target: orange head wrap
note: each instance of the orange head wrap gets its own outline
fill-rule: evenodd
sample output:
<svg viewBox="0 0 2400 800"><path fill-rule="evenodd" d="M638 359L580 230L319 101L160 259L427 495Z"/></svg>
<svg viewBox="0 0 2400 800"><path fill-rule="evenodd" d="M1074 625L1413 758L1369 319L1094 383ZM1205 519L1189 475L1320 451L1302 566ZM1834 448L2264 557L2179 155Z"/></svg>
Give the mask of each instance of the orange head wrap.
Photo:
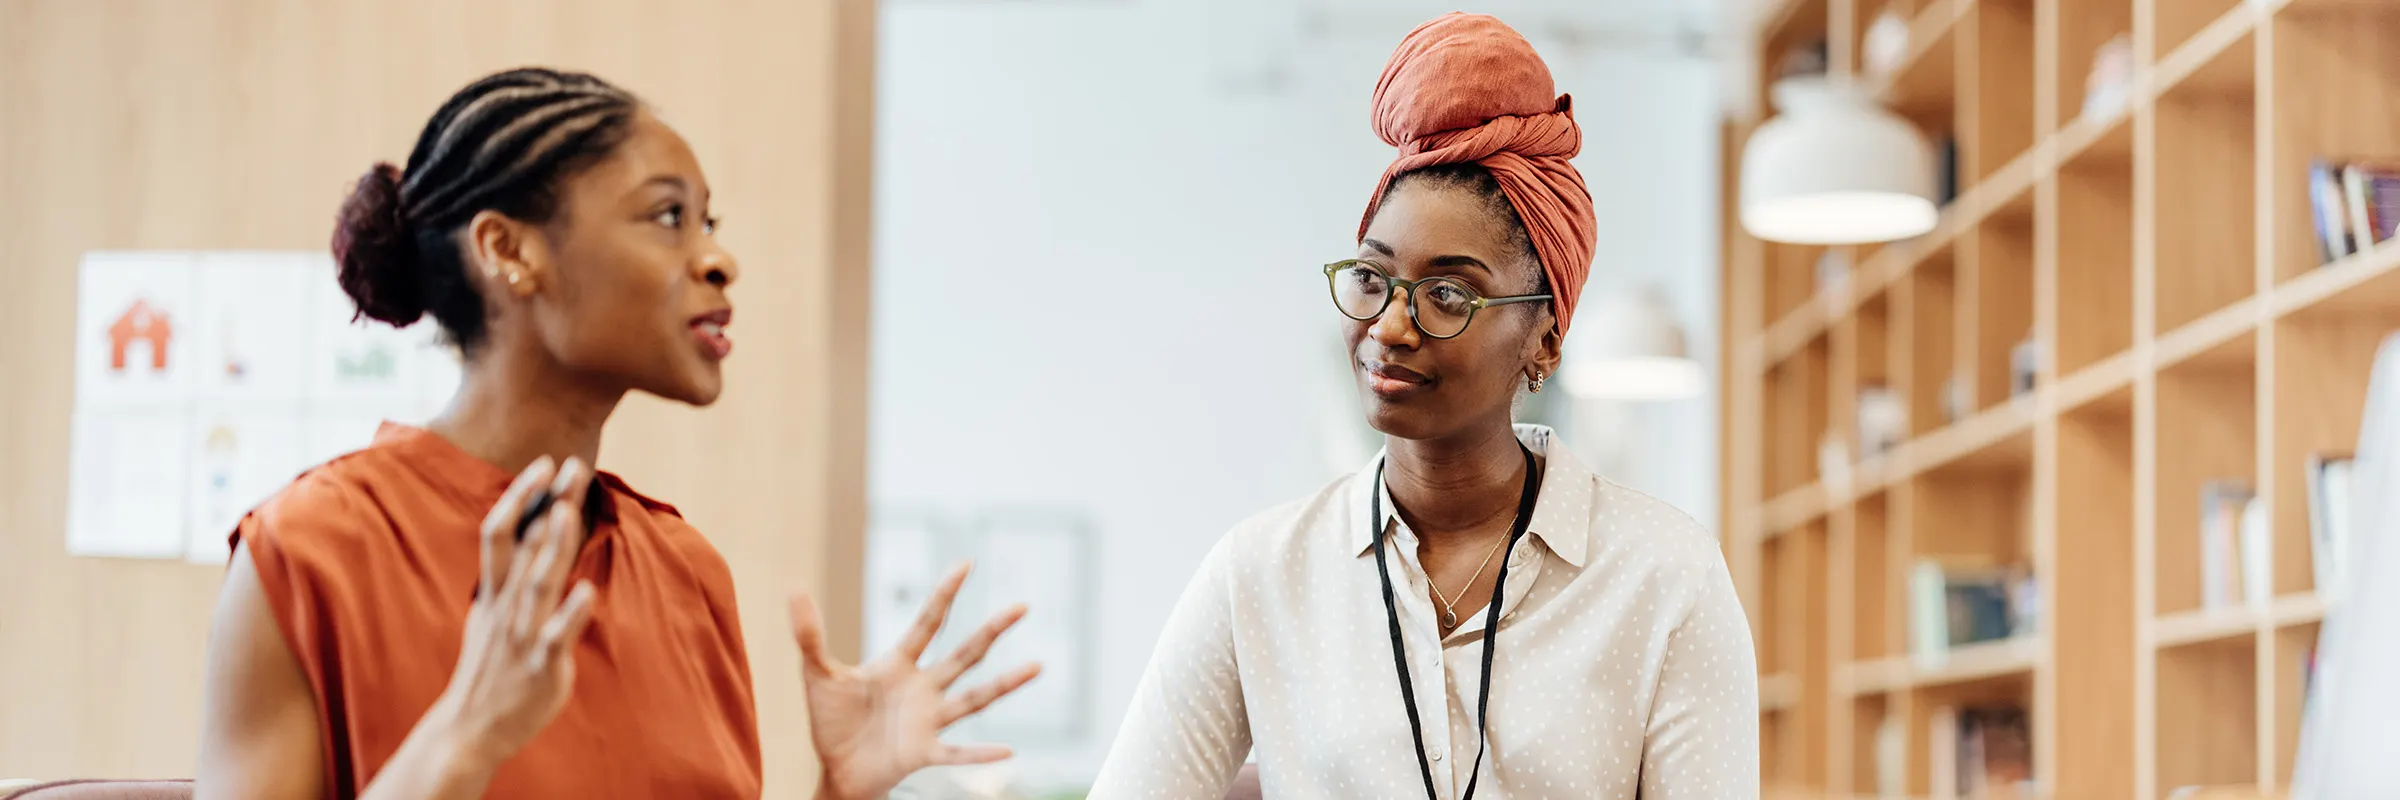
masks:
<svg viewBox="0 0 2400 800"><path fill-rule="evenodd" d="M1489 169L1523 222L1551 286L1557 327L1563 335L1590 268L1596 245L1595 214L1589 190L1569 159L1579 152L1582 138L1567 95L1554 95L1554 78L1526 39L1494 17L1453 12L1420 25L1403 39L1378 80L1373 100L1373 123L1381 139L1401 150L1380 180L1360 226L1362 239L1393 179L1408 171L1443 164L1473 162Z"/></svg>

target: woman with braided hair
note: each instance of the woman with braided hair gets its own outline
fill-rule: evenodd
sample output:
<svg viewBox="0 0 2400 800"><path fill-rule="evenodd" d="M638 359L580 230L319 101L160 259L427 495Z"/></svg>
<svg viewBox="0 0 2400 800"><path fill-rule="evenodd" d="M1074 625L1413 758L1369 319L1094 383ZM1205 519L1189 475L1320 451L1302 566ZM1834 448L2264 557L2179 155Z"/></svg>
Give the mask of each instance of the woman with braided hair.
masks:
<svg viewBox="0 0 2400 800"><path fill-rule="evenodd" d="M720 394L737 263L715 240L708 183L687 143L628 93L590 75L519 68L462 88L426 122L404 169L381 163L357 182L332 235L340 282L363 316L401 327L430 315L465 358L465 380L446 411L422 429L386 424L370 447L313 469L240 521L208 645L198 796L247 800L322 798L608 797L751 798L761 794L762 763L746 649L725 560L671 507L591 468L607 417L630 391L705 406ZM825 799L878 797L919 767L1003 759L1005 748L945 746L936 734L1033 678L1030 665L953 696L949 689L1023 613L1017 608L994 618L945 659L918 665L965 574L945 580L895 653L858 667L828 657L815 608L804 594L791 604Z"/></svg>
<svg viewBox="0 0 2400 800"><path fill-rule="evenodd" d="M1371 196L1352 257L1323 266L1370 425L1386 436L1386 450L1354 475L1235 526L1204 562L1170 618L1092 796L1096 800L1217 800L1254 749L1264 796L1314 798L1645 798L1652 800L1756 798L1758 787L1756 677L1750 633L1714 537L1674 508L1593 474L1547 428L1511 424L1518 392L1539 392L1554 371L1596 244L1593 202L1571 159L1582 141L1571 106L1525 38L1490 16L1451 14L1424 24L1404 38L1374 89L1373 127L1399 154Z"/></svg>

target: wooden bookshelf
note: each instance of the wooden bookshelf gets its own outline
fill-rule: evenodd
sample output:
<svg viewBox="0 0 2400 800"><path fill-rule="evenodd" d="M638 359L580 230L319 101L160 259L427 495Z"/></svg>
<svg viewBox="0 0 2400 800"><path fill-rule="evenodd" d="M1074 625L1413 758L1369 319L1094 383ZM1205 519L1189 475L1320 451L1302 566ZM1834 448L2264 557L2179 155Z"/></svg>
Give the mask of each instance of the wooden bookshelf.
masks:
<svg viewBox="0 0 2400 800"><path fill-rule="evenodd" d="M2312 158L2400 160L2400 16L2393 0L1788 0L1766 4L1757 29L1760 106L1784 51L1823 37L1830 65L1930 135L1957 141L1958 191L1932 232L1908 241L1843 249L1848 279L1820 291L1815 266L1828 249L1761 242L1740 232L1731 196L1725 204L1725 502L1728 554L1760 641L1763 765L1771 796L1853 798L1877 792L1878 730L1891 719L1901 732L1905 798L1930 795L1928 729L1934 708L2003 701L2028 710L2040 796L2162 798L2187 785L2273 796L2287 788L2298 745L2303 659L2327 610L2313 586L2305 464L2311 454L2354 447L2375 347L2400 325L2400 242L2321 265L2306 179ZM1911 565L1932 556L2028 565L2038 578L2040 615L2030 634L1957 648L1935 664L1912 654L1908 609ZM2207 605L2202 598L2201 487L2226 480L2248 482L2269 516L2273 581L2264 603ZM1908 409L1908 438L1885 453L1856 453L1860 386L1889 387ZM2086 77L2102 44L2130 41L2136 66L2122 107L2085 114ZM1862 32L1888 8L1908 20L1908 44L1884 74L1861 73ZM2011 348L2030 335L2039 354L2032 390L2010 385ZM1729 123L1725 151L1735 155L1754 118ZM1846 451L1820 458L1829 438Z"/></svg>

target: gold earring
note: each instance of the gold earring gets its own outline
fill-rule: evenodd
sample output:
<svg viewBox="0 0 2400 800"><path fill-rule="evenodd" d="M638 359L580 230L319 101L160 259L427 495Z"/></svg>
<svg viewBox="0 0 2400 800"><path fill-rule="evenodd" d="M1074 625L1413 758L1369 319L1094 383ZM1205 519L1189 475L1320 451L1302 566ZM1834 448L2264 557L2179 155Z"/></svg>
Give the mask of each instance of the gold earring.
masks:
<svg viewBox="0 0 2400 800"><path fill-rule="evenodd" d="M1538 394L1543 389L1545 382L1544 376L1537 370L1533 375L1529 384L1530 392Z"/></svg>

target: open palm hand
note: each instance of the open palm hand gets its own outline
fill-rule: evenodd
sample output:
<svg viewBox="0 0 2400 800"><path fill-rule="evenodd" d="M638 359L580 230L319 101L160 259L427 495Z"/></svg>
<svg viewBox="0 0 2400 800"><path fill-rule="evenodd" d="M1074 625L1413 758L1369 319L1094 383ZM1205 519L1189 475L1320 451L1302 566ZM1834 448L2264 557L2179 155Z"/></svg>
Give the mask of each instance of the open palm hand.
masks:
<svg viewBox="0 0 2400 800"><path fill-rule="evenodd" d="M880 797L917 770L934 766L988 763L1009 758L1009 748L996 745L952 745L939 740L941 731L1022 687L1039 673L1039 664L1025 664L986 684L952 695L947 692L961 677L985 658L993 642L1026 614L1021 605L996 614L947 657L928 665L919 665L924 653L943 625L969 569L962 565L939 584L910 630L890 653L860 666L840 663L826 652L822 622L812 599L804 592L793 595L790 604L793 632L801 649L803 676L815 747L824 767L818 797L843 799Z"/></svg>

